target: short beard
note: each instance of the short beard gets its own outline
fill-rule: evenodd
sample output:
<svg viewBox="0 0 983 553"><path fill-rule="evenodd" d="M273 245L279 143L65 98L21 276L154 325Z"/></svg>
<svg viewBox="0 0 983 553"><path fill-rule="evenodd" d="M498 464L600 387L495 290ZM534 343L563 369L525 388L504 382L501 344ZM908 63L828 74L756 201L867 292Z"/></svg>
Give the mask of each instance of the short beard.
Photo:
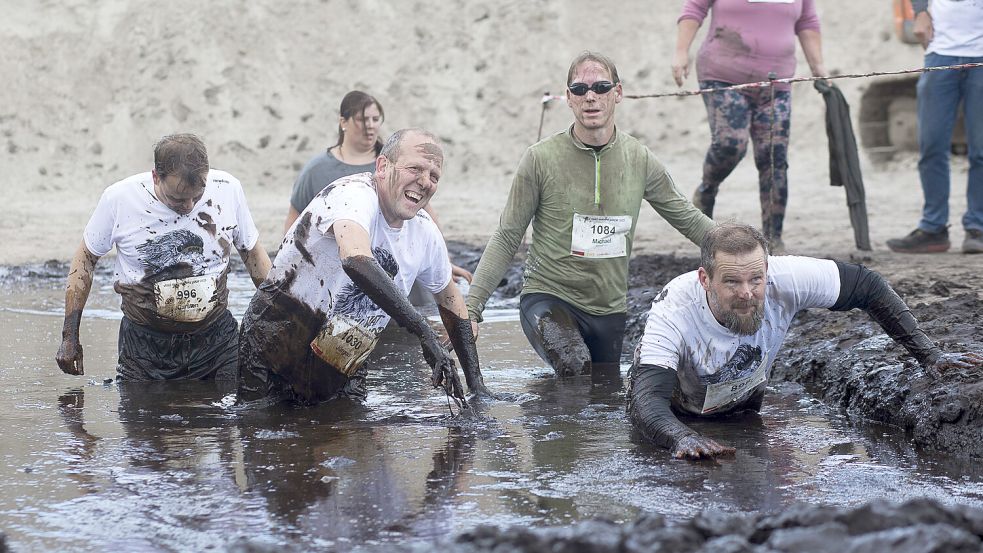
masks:
<svg viewBox="0 0 983 553"><path fill-rule="evenodd" d="M764 310L764 302L759 303L754 309L751 314L743 316L722 307L718 297L715 292L709 291L708 297L711 307L720 313L723 320L719 321L721 325L737 335L744 336L752 335L758 332L762 325Z"/></svg>

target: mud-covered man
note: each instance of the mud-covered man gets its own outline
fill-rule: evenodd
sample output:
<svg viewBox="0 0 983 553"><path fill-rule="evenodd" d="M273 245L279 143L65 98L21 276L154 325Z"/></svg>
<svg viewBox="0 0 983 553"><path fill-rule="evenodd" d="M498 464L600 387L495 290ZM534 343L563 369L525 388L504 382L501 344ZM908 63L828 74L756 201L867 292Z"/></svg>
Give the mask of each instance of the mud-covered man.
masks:
<svg viewBox="0 0 983 553"><path fill-rule="evenodd" d="M520 161L499 225L486 248L475 273L467 303L471 318L480 323L485 304L500 282L531 221L532 241L526 262L520 302L520 325L534 349L560 376L617 371L626 321L627 272L641 201L645 200L669 223L697 245L714 223L680 194L666 170L649 149L633 137L615 128L615 108L624 95L614 61L598 53L586 52L574 59L568 70L566 99L576 121L567 129L528 148Z"/></svg>
<svg viewBox="0 0 983 553"><path fill-rule="evenodd" d="M441 316L472 392L486 393L479 369L472 331L463 298L452 280L446 246L437 227L423 209L436 191L443 164L443 152L434 135L419 129L401 129L385 142L372 173L356 174L336 180L314 197L285 237L267 280L260 286L245 315L240 340L239 402L292 400L307 405L341 396L364 399L365 360L391 318L419 338L425 359L433 369L432 384L463 400L464 393L453 362L425 318L406 300L414 281L433 293Z"/></svg>
<svg viewBox="0 0 983 553"><path fill-rule="evenodd" d="M807 308L827 308L833 310L863 309L898 343L907 349L933 379L950 368L979 365L983 360L979 354L944 354L923 332L903 301L880 275L858 264L793 256L768 257L767 240L756 228L729 222L709 232L701 247L701 268L671 280L653 302L629 377L628 412L631 421L644 437L672 451L675 457L696 459L734 453L734 449L698 434L677 419L673 411L690 416L716 416L760 408L773 361L796 313Z"/></svg>
<svg viewBox="0 0 983 553"><path fill-rule="evenodd" d="M259 234L250 213L240 181L228 173L210 169L205 146L198 137L186 133L162 137L154 147L154 170L132 176L106 188L85 228L82 241L72 261L67 284L63 339L56 358L62 372L83 375L83 350L78 337L82 311L91 289L96 260L116 248L114 288L121 296L123 316L118 337L118 378L129 381L215 378L234 382L237 365L238 325L228 309L227 277L233 248L239 252L254 283L261 283L270 269L270 259L258 240Z"/></svg>

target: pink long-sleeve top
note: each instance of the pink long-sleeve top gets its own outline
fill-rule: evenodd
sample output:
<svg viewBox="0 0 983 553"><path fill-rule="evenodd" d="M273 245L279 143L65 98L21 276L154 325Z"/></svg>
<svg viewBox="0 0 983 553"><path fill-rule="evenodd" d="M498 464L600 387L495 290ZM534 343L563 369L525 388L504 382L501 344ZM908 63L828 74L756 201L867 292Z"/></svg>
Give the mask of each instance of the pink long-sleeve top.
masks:
<svg viewBox="0 0 983 553"><path fill-rule="evenodd" d="M815 10L814 0L796 0L789 2L769 0L686 0L678 21L693 19L701 25L709 12L711 19L706 38L697 54L696 67L698 80L713 80L736 84L768 80L768 73L774 71L778 78L793 77L795 70L795 40L798 33L804 30L820 31L820 22ZM788 89L789 85L776 85L776 88Z"/></svg>

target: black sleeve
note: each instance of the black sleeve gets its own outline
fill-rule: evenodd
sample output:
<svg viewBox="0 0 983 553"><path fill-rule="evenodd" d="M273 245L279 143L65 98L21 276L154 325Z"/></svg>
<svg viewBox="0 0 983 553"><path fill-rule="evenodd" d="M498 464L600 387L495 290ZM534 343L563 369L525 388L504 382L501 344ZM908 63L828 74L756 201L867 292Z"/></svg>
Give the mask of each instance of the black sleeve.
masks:
<svg viewBox="0 0 983 553"><path fill-rule="evenodd" d="M355 255L342 260L342 268L349 277L371 300L388 314L401 326L421 339L436 337L425 319L397 289L391 277L387 274L375 258L362 255Z"/></svg>
<svg viewBox="0 0 983 553"><path fill-rule="evenodd" d="M678 383L677 371L656 365L639 365L632 368L629 375L629 386L627 402L627 408L629 419L638 431L649 441L666 448L672 450L682 438L698 434L680 422L672 412L670 408L672 394Z"/></svg>
<svg viewBox="0 0 983 553"><path fill-rule="evenodd" d="M936 361L942 352L919 327L909 308L881 275L858 264L837 262L840 279L840 293L836 302L830 309L836 311L844 311L856 308L862 309L883 328L889 336L904 347L924 366L930 365Z"/></svg>

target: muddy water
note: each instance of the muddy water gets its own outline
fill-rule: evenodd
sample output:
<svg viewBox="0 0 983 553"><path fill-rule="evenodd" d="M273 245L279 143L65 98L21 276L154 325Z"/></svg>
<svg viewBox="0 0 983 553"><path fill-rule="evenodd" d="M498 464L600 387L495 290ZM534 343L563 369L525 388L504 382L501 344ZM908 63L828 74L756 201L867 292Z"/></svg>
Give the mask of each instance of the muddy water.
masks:
<svg viewBox="0 0 983 553"><path fill-rule="evenodd" d="M394 331L373 356L367 405L336 403L309 409L282 408L242 414L225 406L223 392L207 384L120 385L103 381L114 376L118 302L105 278L98 280L82 324L86 377L61 375L52 360L59 341L62 304L60 280L5 283L0 294L0 413L0 525L14 551L66 550L177 551L223 550L241 540L277 548L347 550L355 545L429 540L484 524L553 525L596 516L624 522L643 512L657 512L678 520L710 507L734 511L773 511L793 502L856 504L878 497L897 499L926 496L943 501L983 505L983 473L974 468L916 455L898 433L887 427L852 426L791 384L771 388L760 416L694 424L703 433L738 448L737 457L712 464L672 461L664 451L633 441L624 414L621 380L595 381L580 376L559 382L527 346L514 311L505 306L488 317L478 345L487 384L510 399L478 406L474 415L450 417L447 400L425 384L429 377L413 337ZM241 317L253 286L242 276L230 279L230 308Z"/></svg>

